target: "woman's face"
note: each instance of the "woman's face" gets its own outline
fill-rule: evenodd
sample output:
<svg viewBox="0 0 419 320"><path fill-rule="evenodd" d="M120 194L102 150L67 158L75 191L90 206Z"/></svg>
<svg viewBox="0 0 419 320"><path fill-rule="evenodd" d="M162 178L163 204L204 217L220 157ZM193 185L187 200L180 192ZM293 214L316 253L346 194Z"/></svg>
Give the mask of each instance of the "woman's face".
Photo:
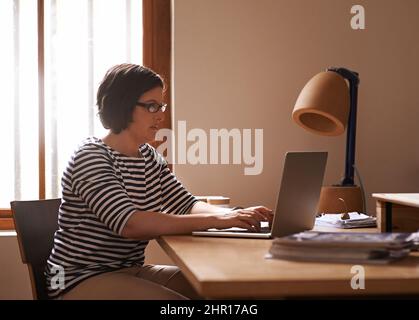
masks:
<svg viewBox="0 0 419 320"><path fill-rule="evenodd" d="M149 112L146 107L136 106L133 113L133 122L130 123L127 129L131 136L133 136L138 143L138 144L142 144L148 142L154 141L156 133L160 128L161 123L164 119L164 113L160 110L155 113ZM154 103L163 104L163 89L160 87L156 87L144 93L138 100L138 102L145 103Z"/></svg>

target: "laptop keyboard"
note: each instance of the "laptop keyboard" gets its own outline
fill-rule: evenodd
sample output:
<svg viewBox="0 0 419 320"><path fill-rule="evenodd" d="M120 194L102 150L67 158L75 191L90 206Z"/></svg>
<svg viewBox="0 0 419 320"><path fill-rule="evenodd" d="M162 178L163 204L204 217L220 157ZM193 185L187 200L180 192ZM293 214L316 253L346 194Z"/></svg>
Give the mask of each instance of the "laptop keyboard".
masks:
<svg viewBox="0 0 419 320"><path fill-rule="evenodd" d="M268 226L266 227L261 227L260 231L256 231L244 229L233 229L217 230L220 231L225 231L239 233L270 233L271 231L270 227Z"/></svg>
<svg viewBox="0 0 419 320"><path fill-rule="evenodd" d="M267 234L271 232L271 229L268 223L269 222L261 222L261 226L260 231L253 231L245 229L235 227L227 229L209 229L209 231L214 232L225 232L244 233L258 233Z"/></svg>
<svg viewBox="0 0 419 320"><path fill-rule="evenodd" d="M266 227L261 227L260 231L257 233L269 233L271 232L271 228L268 226Z"/></svg>

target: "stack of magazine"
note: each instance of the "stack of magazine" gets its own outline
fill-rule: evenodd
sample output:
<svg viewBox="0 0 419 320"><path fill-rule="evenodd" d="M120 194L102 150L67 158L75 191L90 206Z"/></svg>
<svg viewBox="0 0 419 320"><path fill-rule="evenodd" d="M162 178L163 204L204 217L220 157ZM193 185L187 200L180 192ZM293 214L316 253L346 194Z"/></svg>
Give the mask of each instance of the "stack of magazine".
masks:
<svg viewBox="0 0 419 320"><path fill-rule="evenodd" d="M419 232L415 233L373 233L321 232L307 231L288 236L274 239L267 258L272 258L302 261L321 261L351 263L381 264L386 263L406 257L411 251L418 248L419 240Z"/></svg>
<svg viewBox="0 0 419 320"><path fill-rule="evenodd" d="M371 216L366 215L362 213L355 212L351 212L347 214L349 215L349 219L344 220L341 218L342 214L323 214L316 218L315 226L319 226L332 227L345 229L352 228L376 227L376 218Z"/></svg>

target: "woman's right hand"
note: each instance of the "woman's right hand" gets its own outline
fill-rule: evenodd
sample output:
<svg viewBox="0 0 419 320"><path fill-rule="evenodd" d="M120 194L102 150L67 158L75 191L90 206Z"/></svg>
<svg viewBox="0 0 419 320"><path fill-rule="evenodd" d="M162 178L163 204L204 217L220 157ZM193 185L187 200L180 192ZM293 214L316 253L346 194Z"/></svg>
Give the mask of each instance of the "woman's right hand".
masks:
<svg viewBox="0 0 419 320"><path fill-rule="evenodd" d="M258 211L251 208L246 209L239 209L228 212L221 215L217 215L216 218L214 228L219 229L224 229L228 228L235 227L241 228L256 232L260 232L260 221L268 221L270 218Z"/></svg>

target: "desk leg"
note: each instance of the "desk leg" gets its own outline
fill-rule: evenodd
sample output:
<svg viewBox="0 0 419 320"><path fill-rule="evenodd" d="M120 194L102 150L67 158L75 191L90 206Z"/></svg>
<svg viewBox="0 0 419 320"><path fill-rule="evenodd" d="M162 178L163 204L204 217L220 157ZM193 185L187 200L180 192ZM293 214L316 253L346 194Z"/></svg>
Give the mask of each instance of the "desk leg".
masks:
<svg viewBox="0 0 419 320"><path fill-rule="evenodd" d="M392 203L390 202L385 202L385 210L386 222L385 220L386 226L386 232L392 232Z"/></svg>

